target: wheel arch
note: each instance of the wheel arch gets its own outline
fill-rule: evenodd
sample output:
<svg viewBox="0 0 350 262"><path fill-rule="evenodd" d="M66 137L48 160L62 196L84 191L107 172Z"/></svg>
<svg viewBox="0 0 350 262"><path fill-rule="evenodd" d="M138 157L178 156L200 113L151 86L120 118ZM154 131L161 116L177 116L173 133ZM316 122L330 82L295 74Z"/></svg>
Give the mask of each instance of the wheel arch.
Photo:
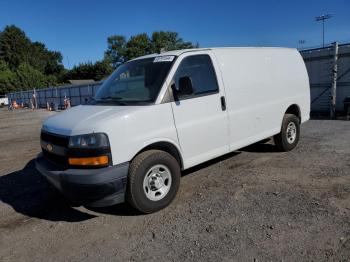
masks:
<svg viewBox="0 0 350 262"><path fill-rule="evenodd" d="M183 161L181 153L179 149L174 143L167 141L166 141L162 140L164 141L159 141L153 142L144 146L142 149L138 150L136 154L134 154L133 158L134 158L139 154L146 151L154 149L159 150L161 150L168 153L174 157L177 161L178 162L181 169L183 169L184 168Z"/></svg>
<svg viewBox="0 0 350 262"><path fill-rule="evenodd" d="M299 121L300 124L301 122L301 112L300 108L297 104L293 104L289 106L285 111L284 115L287 114L292 114L298 117Z"/></svg>

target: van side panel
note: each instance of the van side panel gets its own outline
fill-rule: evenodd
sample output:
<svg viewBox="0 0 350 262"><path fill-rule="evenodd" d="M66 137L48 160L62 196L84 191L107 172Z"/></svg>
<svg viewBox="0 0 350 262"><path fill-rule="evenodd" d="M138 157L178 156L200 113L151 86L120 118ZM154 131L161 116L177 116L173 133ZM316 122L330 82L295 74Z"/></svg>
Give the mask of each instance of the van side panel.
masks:
<svg viewBox="0 0 350 262"><path fill-rule="evenodd" d="M293 104L297 104L301 110L302 122L307 121L310 108L310 98L308 78L305 66L298 52L294 49L276 48L235 48L233 49L213 49L213 52L217 58L225 88L230 130L230 151L235 150L276 134L280 132L283 116L288 107Z"/></svg>

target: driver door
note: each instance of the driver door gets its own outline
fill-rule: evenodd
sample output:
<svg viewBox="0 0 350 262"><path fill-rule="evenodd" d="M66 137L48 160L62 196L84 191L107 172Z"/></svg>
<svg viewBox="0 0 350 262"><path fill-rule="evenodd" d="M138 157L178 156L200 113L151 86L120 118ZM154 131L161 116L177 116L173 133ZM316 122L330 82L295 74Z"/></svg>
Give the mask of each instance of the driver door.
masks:
<svg viewBox="0 0 350 262"><path fill-rule="evenodd" d="M211 159L229 152L228 118L225 101L224 91L219 87L217 78L210 54L206 53L200 54L193 54L189 53L184 55L176 71L172 80L172 87L175 101L171 103L179 141L183 153L184 165L187 168ZM185 87L181 87L182 83L187 83ZM192 86L189 91L188 84ZM184 81L190 79L190 81Z"/></svg>

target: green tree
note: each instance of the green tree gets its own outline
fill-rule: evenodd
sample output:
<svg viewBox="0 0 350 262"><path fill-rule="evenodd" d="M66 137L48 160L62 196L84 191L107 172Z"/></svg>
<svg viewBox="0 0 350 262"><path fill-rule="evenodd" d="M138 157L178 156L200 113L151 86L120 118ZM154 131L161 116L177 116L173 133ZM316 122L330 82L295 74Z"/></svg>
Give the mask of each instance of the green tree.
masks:
<svg viewBox="0 0 350 262"><path fill-rule="evenodd" d="M64 69L64 67L62 63L63 58L60 52L54 51L50 51L46 48L44 44L39 42L35 42L30 45L30 54L31 54L28 60L28 63L33 67L46 75L52 75L56 76L56 77L60 75Z"/></svg>
<svg viewBox="0 0 350 262"><path fill-rule="evenodd" d="M27 63L23 63L19 65L19 66L15 73L16 73L16 78L14 82L15 88L18 90L27 90L35 88L39 88L48 87L54 85L56 80L54 76L46 76L39 71L37 70Z"/></svg>
<svg viewBox="0 0 350 262"><path fill-rule="evenodd" d="M76 80L81 79L93 79L97 81L101 80L110 74L113 70L113 68L108 61L104 60L102 61L98 61L95 63L90 62L84 63L79 64L78 66L74 66L70 71L68 71L65 77L65 81L71 80L72 79Z"/></svg>
<svg viewBox="0 0 350 262"><path fill-rule="evenodd" d="M199 47L198 43L196 44L186 41L179 37L179 33L168 31L157 31L153 33L151 38L145 33L139 34L131 37L127 41L125 36L115 35L108 37L107 41L108 45L107 49L105 53L105 60L109 62L114 68L127 61L136 57L148 54L161 52L161 50L169 51L172 50L192 48L197 48Z"/></svg>
<svg viewBox="0 0 350 262"><path fill-rule="evenodd" d="M105 53L105 60L112 64L113 67L115 68L121 64L125 62L126 52L126 39L124 36L118 35L113 35L109 37L108 37L107 41L108 45L107 51Z"/></svg>
<svg viewBox="0 0 350 262"><path fill-rule="evenodd" d="M154 31L151 38L152 48L152 52L155 53L159 53L163 50L167 51L183 49L196 48L198 48L198 44L195 45L190 42L187 42L180 38L177 32L165 31Z"/></svg>
<svg viewBox="0 0 350 262"><path fill-rule="evenodd" d="M68 71L65 77L67 81L72 79L76 80L77 79L93 79L94 75L94 67L91 61L86 63L82 63L78 65L73 67L72 69Z"/></svg>
<svg viewBox="0 0 350 262"><path fill-rule="evenodd" d="M22 63L26 62L32 66L34 68L43 73L45 73L45 69L47 62L46 58L47 59L45 50L45 46L43 43L37 42L33 42L35 43L31 43L29 48L30 50L31 55L32 56L28 57L27 61L21 61Z"/></svg>
<svg viewBox="0 0 350 262"><path fill-rule="evenodd" d="M0 33L0 59L4 60L9 66L10 70L14 71L18 69L19 65L23 63L27 63L37 70L46 75L52 75L57 78L61 75L64 70L64 66L62 64L62 56L59 52L55 51L51 51L47 49L43 43L37 42L32 42L25 34L21 29L13 25L9 26L6 26L4 30Z"/></svg>
<svg viewBox="0 0 350 262"><path fill-rule="evenodd" d="M132 36L128 41L126 45L126 60L129 60L143 55L150 54L151 52L151 41L147 34L146 33L142 33L135 36Z"/></svg>
<svg viewBox="0 0 350 262"><path fill-rule="evenodd" d="M95 75L93 79L96 80L101 80L105 78L110 75L113 71L113 68L108 61L104 60L100 61L97 61L94 65L94 67Z"/></svg>
<svg viewBox="0 0 350 262"><path fill-rule="evenodd" d="M16 74L12 72L6 62L2 60L0 60L0 94L3 95L7 93L15 90L14 81L15 83Z"/></svg>
<svg viewBox="0 0 350 262"><path fill-rule="evenodd" d="M57 51L46 51L45 61L46 61L45 67L44 69L44 73L48 75L53 75L59 78L65 70L63 65L62 63L63 57L61 53Z"/></svg>
<svg viewBox="0 0 350 262"><path fill-rule="evenodd" d="M8 65L11 70L16 70L20 64L24 62L28 62L29 58L29 52L31 44L30 40L28 39L23 31L17 27L13 25L9 26L6 26L4 30L0 34L0 59L4 60Z"/></svg>

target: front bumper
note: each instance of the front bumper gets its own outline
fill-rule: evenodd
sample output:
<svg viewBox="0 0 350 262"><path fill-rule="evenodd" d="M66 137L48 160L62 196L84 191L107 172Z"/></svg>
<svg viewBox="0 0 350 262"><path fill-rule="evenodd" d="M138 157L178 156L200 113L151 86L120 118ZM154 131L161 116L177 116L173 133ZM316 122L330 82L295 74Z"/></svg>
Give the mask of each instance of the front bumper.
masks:
<svg viewBox="0 0 350 262"><path fill-rule="evenodd" d="M84 205L96 207L110 206L119 203L124 202L125 198L126 183L129 165L128 162L114 166L95 169L70 169L62 170L47 160L40 153L36 160L36 169L74 205Z"/></svg>

